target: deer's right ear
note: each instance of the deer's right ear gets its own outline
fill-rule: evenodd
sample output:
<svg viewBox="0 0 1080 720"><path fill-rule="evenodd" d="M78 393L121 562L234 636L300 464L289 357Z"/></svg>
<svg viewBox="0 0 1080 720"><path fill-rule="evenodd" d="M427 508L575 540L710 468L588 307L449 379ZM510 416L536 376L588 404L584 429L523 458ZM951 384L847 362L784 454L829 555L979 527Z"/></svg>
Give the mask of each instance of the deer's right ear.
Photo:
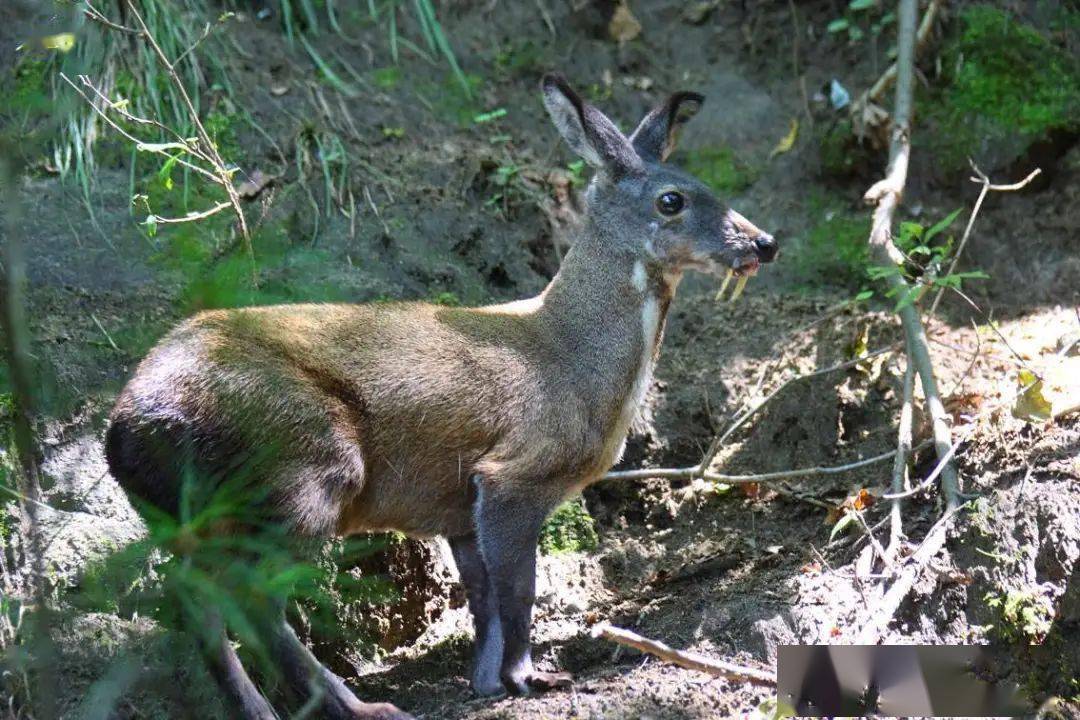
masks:
<svg viewBox="0 0 1080 720"><path fill-rule="evenodd" d="M682 126L700 110L705 97L697 93L684 91L673 94L663 103L654 109L644 118L630 138L634 148L643 159L650 162L664 162L674 149Z"/></svg>
<svg viewBox="0 0 1080 720"><path fill-rule="evenodd" d="M591 166L616 177L642 169L642 162L630 142L602 112L584 102L571 88L561 75L551 73L544 76L542 86L544 104L555 125L572 150L580 156Z"/></svg>

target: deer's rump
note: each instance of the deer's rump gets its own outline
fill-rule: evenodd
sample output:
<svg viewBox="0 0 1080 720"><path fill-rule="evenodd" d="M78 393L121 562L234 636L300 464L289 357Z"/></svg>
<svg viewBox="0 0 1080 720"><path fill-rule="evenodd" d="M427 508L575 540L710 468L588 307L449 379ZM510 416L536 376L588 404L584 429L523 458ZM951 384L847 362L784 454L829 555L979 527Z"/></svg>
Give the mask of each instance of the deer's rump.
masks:
<svg viewBox="0 0 1080 720"><path fill-rule="evenodd" d="M134 497L176 516L183 500L193 513L204 511L227 515L239 523L283 522L302 535L332 534L344 503L364 485L364 470L359 418L340 397L268 345L232 346L246 361L223 363L213 355L213 337L191 320L170 333L141 364L115 405L106 438L106 457L115 479Z"/></svg>

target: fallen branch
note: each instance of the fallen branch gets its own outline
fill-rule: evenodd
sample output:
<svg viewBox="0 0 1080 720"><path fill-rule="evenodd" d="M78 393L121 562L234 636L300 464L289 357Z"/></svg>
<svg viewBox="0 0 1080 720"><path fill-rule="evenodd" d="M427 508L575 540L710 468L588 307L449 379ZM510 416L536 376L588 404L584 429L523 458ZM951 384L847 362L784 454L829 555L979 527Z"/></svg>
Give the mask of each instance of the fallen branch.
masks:
<svg viewBox="0 0 1080 720"><path fill-rule="evenodd" d="M1013 184L992 184L987 176L969 159L971 166L977 177L970 178L974 182L981 183L982 187L959 244L947 271L946 276L952 274L967 243L973 226L986 196L990 191L1009 192L1020 190L1027 185L1041 173L1041 169L1037 168L1021 181ZM940 287L929 310L931 316L935 313L946 288Z"/></svg>
<svg viewBox="0 0 1080 720"><path fill-rule="evenodd" d="M681 468L659 468L608 472L603 479L631 480L657 478L678 479L701 479L729 484L762 483L785 479L837 474L889 460L896 455L897 450L891 450L884 453L861 460L837 466L819 466L757 474L732 475L712 472L700 472L700 465Z"/></svg>
<svg viewBox="0 0 1080 720"><path fill-rule="evenodd" d="M682 667L707 673L716 676L739 682L747 682L760 686L775 687L777 683L776 675L769 671L739 665L725 661L712 658L690 651L676 650L661 642L649 639L627 630L615 627L604 623L594 627L591 634L595 638L603 638L645 652Z"/></svg>
<svg viewBox="0 0 1080 720"><path fill-rule="evenodd" d="M906 364L903 387L903 399L899 421L897 449L895 456L892 475L891 490L894 495L903 492L907 478L908 460L910 456L912 443L914 366L909 360ZM900 497L894 497L890 511L890 538L887 550L888 557L891 559L895 557L903 534Z"/></svg>
<svg viewBox="0 0 1080 720"><path fill-rule="evenodd" d="M894 267L904 260L893 244L891 228L895 211L899 204L905 187L911 150L910 125L912 110L915 40L916 0L901 0L899 8L896 102L888 171L884 179L874 184L864 195L864 202L876 204L869 244L874 261L887 267ZM920 378L927 408L932 420L933 436L938 457L943 458L952 445L951 432L934 373L925 331L915 303L904 303L898 311L905 334L909 359ZM947 509L953 509L959 505L959 485L956 471L951 463L944 463L941 472L941 483ZM903 298L911 292L911 288L898 269L884 277L894 295Z"/></svg>
<svg viewBox="0 0 1080 720"><path fill-rule="evenodd" d="M944 545L953 520L959 508L946 512L931 529L908 563L900 571L897 577L861 629L853 644L872 645L877 644L929 560L934 557Z"/></svg>

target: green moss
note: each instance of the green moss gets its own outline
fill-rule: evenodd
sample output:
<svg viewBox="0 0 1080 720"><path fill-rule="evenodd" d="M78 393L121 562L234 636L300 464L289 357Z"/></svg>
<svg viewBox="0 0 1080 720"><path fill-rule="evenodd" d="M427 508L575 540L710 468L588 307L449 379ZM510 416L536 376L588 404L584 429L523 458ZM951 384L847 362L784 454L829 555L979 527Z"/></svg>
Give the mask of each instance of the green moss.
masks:
<svg viewBox="0 0 1080 720"><path fill-rule="evenodd" d="M372 78L376 86L382 89L390 90L397 86L401 78L401 73L399 68L395 66L380 68L372 71Z"/></svg>
<svg viewBox="0 0 1080 720"><path fill-rule="evenodd" d="M681 161L681 166L687 171L709 186L714 192L724 195L739 193L751 185L758 177L758 171L736 155L730 147L718 146L686 155Z"/></svg>
<svg viewBox="0 0 1080 720"><path fill-rule="evenodd" d="M544 554L552 554L564 552L593 550L598 545L598 539L594 521L585 507L581 498L566 502L557 508L544 525L540 533L539 547Z"/></svg>
<svg viewBox="0 0 1080 720"><path fill-rule="evenodd" d="M925 93L919 104L935 127L933 132L921 134L946 167L966 167L966 158L976 154L982 145L1015 136L1027 143L1055 129L1077 129L1080 125L1080 66L1076 58L1048 40L1034 28L990 5L974 5L960 14L958 30L946 45L941 64L947 85L938 91Z"/></svg>
<svg viewBox="0 0 1080 720"><path fill-rule="evenodd" d="M51 64L48 60L30 58L19 63L14 72L14 81L12 91L5 103L9 109L19 111L41 111L50 109L48 73Z"/></svg>
<svg viewBox="0 0 1080 720"><path fill-rule="evenodd" d="M868 252L867 241L870 229L869 214L853 212L840 202L815 191L809 195L810 216L818 221L809 229L804 237L796 238L796 243L787 261L795 266L797 274L806 284L813 285L821 283L853 289L865 281Z"/></svg>

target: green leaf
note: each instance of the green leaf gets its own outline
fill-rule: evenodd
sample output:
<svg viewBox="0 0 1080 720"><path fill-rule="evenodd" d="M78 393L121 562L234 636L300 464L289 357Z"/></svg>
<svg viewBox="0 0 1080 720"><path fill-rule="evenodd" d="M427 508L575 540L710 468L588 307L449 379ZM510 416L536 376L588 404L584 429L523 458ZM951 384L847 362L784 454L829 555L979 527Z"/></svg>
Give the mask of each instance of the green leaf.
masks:
<svg viewBox="0 0 1080 720"><path fill-rule="evenodd" d="M857 42L864 37L864 33L862 29L857 26L851 25L848 30L849 38L852 42Z"/></svg>
<svg viewBox="0 0 1080 720"><path fill-rule="evenodd" d="M479 124L489 123L507 115L508 111L504 108L497 108L497 109L474 116L473 121L474 123Z"/></svg>
<svg viewBox="0 0 1080 720"><path fill-rule="evenodd" d="M855 522L855 516L853 512L849 511L845 511L845 514L834 524L829 537L830 542L841 532L850 525Z"/></svg>
<svg viewBox="0 0 1080 720"><path fill-rule="evenodd" d="M854 298L854 302L859 302L867 300L874 295L874 290L865 290L858 293Z"/></svg>
<svg viewBox="0 0 1080 720"><path fill-rule="evenodd" d="M875 7L877 3L876 0L851 0L848 6L850 10L859 11L869 9Z"/></svg>
<svg viewBox="0 0 1080 720"><path fill-rule="evenodd" d="M929 244L932 238L950 226L962 211L963 208L958 208L943 219L929 228L926 233L923 239L925 243Z"/></svg>
<svg viewBox="0 0 1080 720"><path fill-rule="evenodd" d="M844 18L839 18L830 22L827 27L827 32L835 34L844 31L850 26L850 22Z"/></svg>

